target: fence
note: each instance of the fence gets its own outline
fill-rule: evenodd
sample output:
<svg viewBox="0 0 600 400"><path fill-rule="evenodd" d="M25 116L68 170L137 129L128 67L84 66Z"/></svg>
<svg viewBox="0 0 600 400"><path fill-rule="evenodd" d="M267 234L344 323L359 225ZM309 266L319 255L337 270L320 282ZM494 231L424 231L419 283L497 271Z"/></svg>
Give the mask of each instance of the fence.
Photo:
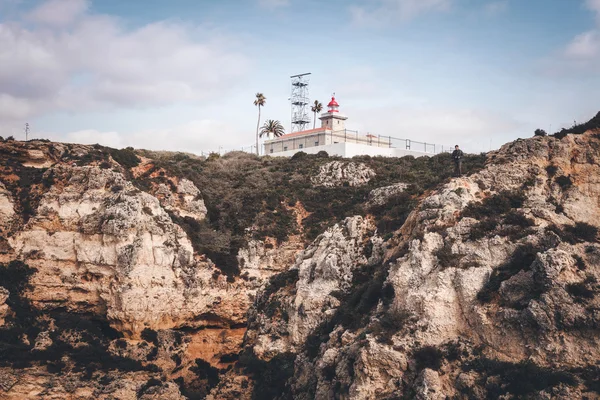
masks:
<svg viewBox="0 0 600 400"><path fill-rule="evenodd" d="M452 147L438 144L416 141L409 139L403 139L390 136L374 135L369 134L365 135L360 135L358 131L350 130L335 131L335 132L323 130L313 133L287 137L285 136L277 139L265 141L264 146L267 154L300 149L338 143L353 143L377 147L392 148L397 148L431 154L435 154L450 151Z"/></svg>
<svg viewBox="0 0 600 400"><path fill-rule="evenodd" d="M294 150L343 142L360 144L377 147L392 148L397 148L431 154L437 154L445 152L449 152L453 150L452 146L443 145L393 137L391 136L373 135L369 134L365 135L360 135L358 131L351 130L335 131L323 131L311 134L294 136L288 138L284 137L265 141L263 145L259 145L259 154L261 155L277 153L283 151ZM256 154L256 145L250 145L237 148L229 148L219 147L218 149L207 151L201 151L201 156L207 156L212 153L216 153L220 155L234 151L239 151Z"/></svg>

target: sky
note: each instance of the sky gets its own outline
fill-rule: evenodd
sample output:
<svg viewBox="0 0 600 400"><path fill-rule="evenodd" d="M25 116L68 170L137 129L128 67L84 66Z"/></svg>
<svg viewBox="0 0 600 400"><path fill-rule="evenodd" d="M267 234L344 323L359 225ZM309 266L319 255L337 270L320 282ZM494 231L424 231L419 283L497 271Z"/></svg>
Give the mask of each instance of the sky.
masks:
<svg viewBox="0 0 600 400"><path fill-rule="evenodd" d="M347 128L365 133L446 145L458 144L469 152L487 151L520 137L529 137L537 127L552 132L592 118L600 109L600 0L219 0L0 0L0 135L24 139L24 123L30 124L30 137L78 143L96 143L119 148L125 147L194 152L248 148L254 141L258 112L253 103L257 91L267 98L260 120L277 119L290 132L290 75L310 72L310 99L328 103L334 91L342 113L348 115Z"/></svg>

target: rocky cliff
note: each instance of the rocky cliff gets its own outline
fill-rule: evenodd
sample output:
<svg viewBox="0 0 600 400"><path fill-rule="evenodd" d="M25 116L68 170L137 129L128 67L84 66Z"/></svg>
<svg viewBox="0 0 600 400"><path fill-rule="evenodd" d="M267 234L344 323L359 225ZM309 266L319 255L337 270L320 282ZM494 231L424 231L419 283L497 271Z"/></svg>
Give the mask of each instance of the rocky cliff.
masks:
<svg viewBox="0 0 600 400"><path fill-rule="evenodd" d="M392 159L361 157L350 160L299 154L290 160L237 154L201 159L188 155L33 141L0 143L0 398L15 399L208 399L600 398L600 301L598 297L600 266L600 134L592 130L584 134L534 138L510 143L486 156L469 156L465 161L467 176L451 179L450 156Z"/></svg>

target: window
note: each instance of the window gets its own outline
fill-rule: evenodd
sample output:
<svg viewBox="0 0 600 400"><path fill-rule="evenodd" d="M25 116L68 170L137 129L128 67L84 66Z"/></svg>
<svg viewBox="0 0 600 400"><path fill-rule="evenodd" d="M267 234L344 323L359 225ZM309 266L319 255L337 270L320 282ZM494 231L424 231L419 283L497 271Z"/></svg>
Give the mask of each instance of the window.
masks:
<svg viewBox="0 0 600 400"><path fill-rule="evenodd" d="M283 151L287 151L288 149L287 145L286 147L285 145L283 148Z"/></svg>
<svg viewBox="0 0 600 400"><path fill-rule="evenodd" d="M315 143L315 146L319 146L319 142L317 140Z"/></svg>
<svg viewBox="0 0 600 400"><path fill-rule="evenodd" d="M303 148L303 144L299 144L299 149L302 149Z"/></svg>
<svg viewBox="0 0 600 400"><path fill-rule="evenodd" d="M270 153L273 153L273 148L271 148L270 151Z"/></svg>

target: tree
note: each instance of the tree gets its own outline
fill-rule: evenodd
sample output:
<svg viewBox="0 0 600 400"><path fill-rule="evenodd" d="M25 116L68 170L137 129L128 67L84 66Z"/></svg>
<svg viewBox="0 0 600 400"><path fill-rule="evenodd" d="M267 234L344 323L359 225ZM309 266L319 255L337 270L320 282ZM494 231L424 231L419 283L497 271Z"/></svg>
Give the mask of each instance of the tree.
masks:
<svg viewBox="0 0 600 400"><path fill-rule="evenodd" d="M314 114L314 120L313 129L315 129L316 125L316 114L321 112L323 108L323 105L317 99L316 101L315 99L314 104L311 108L311 110Z"/></svg>
<svg viewBox="0 0 600 400"><path fill-rule="evenodd" d="M547 136L547 134L545 130L541 129L536 129L534 133L534 136Z"/></svg>
<svg viewBox="0 0 600 400"><path fill-rule="evenodd" d="M285 134L285 130L283 126L280 121L276 120L267 120L262 127L260 131L260 137L270 134L268 133L272 133L274 137L279 137L284 135Z"/></svg>
<svg viewBox="0 0 600 400"><path fill-rule="evenodd" d="M261 107L265 105L266 103L266 97L261 93L256 93L254 103L254 105L258 107L258 119L256 133L256 154L259 155L259 135L260 117Z"/></svg>

